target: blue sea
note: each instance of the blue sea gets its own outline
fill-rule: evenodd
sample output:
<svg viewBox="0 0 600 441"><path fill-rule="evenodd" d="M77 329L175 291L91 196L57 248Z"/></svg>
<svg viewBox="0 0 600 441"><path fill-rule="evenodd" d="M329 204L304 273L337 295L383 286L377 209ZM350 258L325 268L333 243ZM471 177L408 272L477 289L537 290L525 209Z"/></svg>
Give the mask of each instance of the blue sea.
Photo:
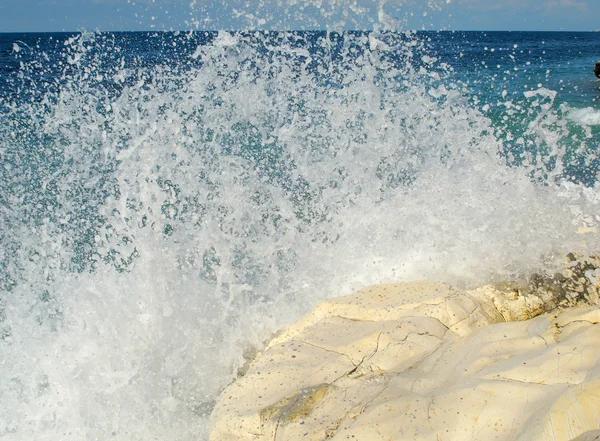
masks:
<svg viewBox="0 0 600 441"><path fill-rule="evenodd" d="M600 33L534 32L194 32L161 32L0 34L0 439L13 441L148 440L189 441L207 439L210 412L221 390L234 379L247 351L324 299L349 293L363 285L422 279L440 280L462 287L523 278L534 272L554 272L566 253L599 250L600 84L592 69L600 54Z"/></svg>

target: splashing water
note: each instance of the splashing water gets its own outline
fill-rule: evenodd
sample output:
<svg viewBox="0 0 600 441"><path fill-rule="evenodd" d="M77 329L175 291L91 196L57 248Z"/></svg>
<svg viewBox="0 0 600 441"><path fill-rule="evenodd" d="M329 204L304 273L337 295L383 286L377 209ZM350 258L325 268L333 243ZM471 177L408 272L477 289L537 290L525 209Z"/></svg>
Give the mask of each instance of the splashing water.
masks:
<svg viewBox="0 0 600 441"><path fill-rule="evenodd" d="M567 251L598 249L597 237L577 231L596 228L598 196L595 177L572 165L596 161L590 126L573 125L549 88L537 88L486 113L454 75L453 67L433 57L425 34L392 31L380 21L373 32L200 32L161 34L79 34L57 41L65 47L50 54L41 50L11 77L13 94L4 94L0 102L1 208L0 301L0 436L10 440L153 439L189 440L207 438L209 413L220 390L234 377L244 349L298 316L318 300L347 293L366 284L425 278L467 285L554 268ZM18 42L14 57L36 50ZM343 12L330 13L334 20L348 19ZM348 6L357 17L361 14L356 2ZM130 48L144 46L144 57Z"/></svg>

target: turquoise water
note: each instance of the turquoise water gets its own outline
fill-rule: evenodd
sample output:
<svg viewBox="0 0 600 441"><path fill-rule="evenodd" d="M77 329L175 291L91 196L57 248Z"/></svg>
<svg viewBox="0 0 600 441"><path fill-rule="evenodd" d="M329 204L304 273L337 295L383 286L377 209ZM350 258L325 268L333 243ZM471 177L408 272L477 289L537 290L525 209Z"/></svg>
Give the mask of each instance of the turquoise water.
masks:
<svg viewBox="0 0 600 441"><path fill-rule="evenodd" d="M555 268L568 250L598 250L598 237L588 232L598 225L599 82L591 70L598 57L600 33L261 32L257 33L184 33L0 34L0 291L0 437L11 440L150 439L190 440L207 438L209 413L219 392L234 377L247 345L258 344L277 328L294 320L318 300L344 294L367 284L427 278L468 286Z"/></svg>

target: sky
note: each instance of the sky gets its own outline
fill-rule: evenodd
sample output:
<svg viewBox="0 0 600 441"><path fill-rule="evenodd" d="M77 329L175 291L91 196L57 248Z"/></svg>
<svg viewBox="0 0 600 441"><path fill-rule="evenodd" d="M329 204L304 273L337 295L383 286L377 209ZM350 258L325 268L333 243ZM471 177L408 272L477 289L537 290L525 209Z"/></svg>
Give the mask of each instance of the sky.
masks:
<svg viewBox="0 0 600 441"><path fill-rule="evenodd" d="M388 27L407 29L456 30L527 30L588 31L600 29L600 0L387 0L382 11L377 9L380 0L0 0L0 32L38 32L90 30L95 31L160 30L271 29L370 29L383 23Z"/></svg>

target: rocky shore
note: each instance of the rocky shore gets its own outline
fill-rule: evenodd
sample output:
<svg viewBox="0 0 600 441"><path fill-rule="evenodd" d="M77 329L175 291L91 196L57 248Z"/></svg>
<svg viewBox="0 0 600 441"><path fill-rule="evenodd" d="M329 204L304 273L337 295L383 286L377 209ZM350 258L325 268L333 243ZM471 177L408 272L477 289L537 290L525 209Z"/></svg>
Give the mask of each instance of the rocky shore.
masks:
<svg viewBox="0 0 600 441"><path fill-rule="evenodd" d="M467 291L459 290L443 283L424 281L367 287L351 295L326 301L273 338L249 364L247 370L223 392L213 412L212 441L236 441L353 440L357 441L404 440L456 441L473 440L526 440L579 441L600 439L600 261L598 257L569 255L563 272L552 277L532 276L525 282L490 285Z"/></svg>

